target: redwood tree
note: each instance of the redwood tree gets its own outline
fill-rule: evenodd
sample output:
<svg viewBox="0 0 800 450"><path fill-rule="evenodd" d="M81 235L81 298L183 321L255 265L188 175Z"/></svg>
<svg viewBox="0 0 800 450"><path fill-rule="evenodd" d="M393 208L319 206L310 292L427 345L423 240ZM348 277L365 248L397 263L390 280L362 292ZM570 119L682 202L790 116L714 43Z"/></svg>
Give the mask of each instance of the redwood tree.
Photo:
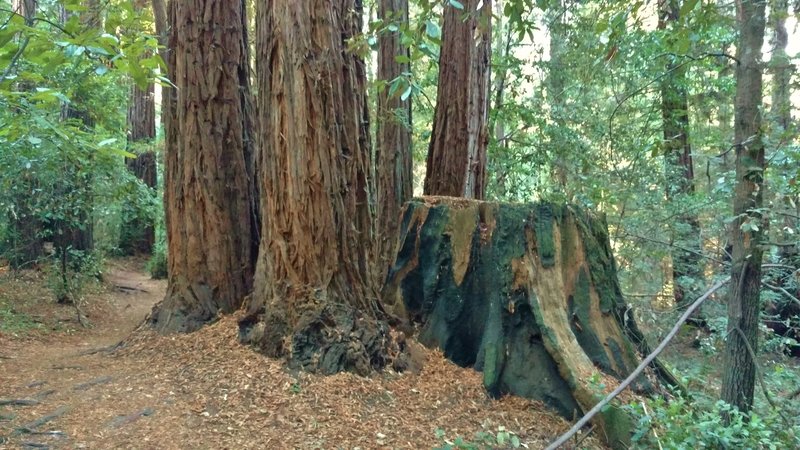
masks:
<svg viewBox="0 0 800 450"><path fill-rule="evenodd" d="M131 89L127 118L128 128L128 141L130 145L149 144L156 136L154 85L150 84L143 89L135 85ZM136 211L123 223L119 247L128 253L151 253L155 238L154 224L152 220L143 219ZM136 157L126 159L126 167L146 186L152 189L156 188L157 178L155 153L151 147L143 149L132 149L139 152Z"/></svg>
<svg viewBox="0 0 800 450"><path fill-rule="evenodd" d="M371 156L364 62L359 56L347 50L348 40L361 32L361 2L356 0L262 0L257 3L257 54L261 208L264 219L254 288L248 316L240 322L241 337L271 357L287 356L292 366L328 374L342 370L365 373L386 363L387 327L373 318L378 314L376 278L372 274L374 240L372 200L373 189L369 179Z"/></svg>
<svg viewBox="0 0 800 450"><path fill-rule="evenodd" d="M702 269L701 265L702 245L700 238L700 224L697 216L681 204L686 198L694 193L694 172L691 146L689 138L689 118L687 86L687 66L673 56L667 56L671 60L667 63L665 74L661 82L661 108L663 125L665 176L665 192L667 201L682 211L677 216L671 227L676 247L672 252L674 302L679 309L686 309L696 298L696 292L690 287L702 280ZM659 5L659 29L666 30L671 27L680 26L681 0L660 0Z"/></svg>
<svg viewBox="0 0 800 450"><path fill-rule="evenodd" d="M412 197L411 111L410 99L402 100L399 95L390 95L390 89L387 88L378 93L378 112L376 138L376 160L378 220L378 261L381 274L387 268L395 246L398 221L402 205ZM387 26L387 30L379 36L377 78L389 83L410 72L409 49L401 44L401 30L388 30L388 24L406 27L408 23L408 0L381 0L378 5L378 16Z"/></svg>
<svg viewBox="0 0 800 450"><path fill-rule="evenodd" d="M723 400L746 413L752 408L756 368L752 353L758 349L758 329L762 255L761 243L764 236L766 222L760 212L763 201L765 158L761 127L762 83L761 58L765 27L765 1L737 0L738 20L740 31L737 53L735 116L736 184L733 205L734 221L732 225L732 240L733 246L730 287L728 301L728 323L721 396Z"/></svg>
<svg viewBox="0 0 800 450"><path fill-rule="evenodd" d="M245 30L246 18L244 2L228 2L220 0L170 1L170 52L168 56L168 74L177 89L167 91L165 112L167 116L165 159L165 202L167 229L169 283L165 299L155 307L149 321L160 331L190 331L213 319L219 311L228 313L237 309L251 289L254 257L252 253L251 196L247 175L247 162L252 151L247 105L249 101L248 54Z"/></svg>
<svg viewBox="0 0 800 450"><path fill-rule="evenodd" d="M439 68L438 89L432 134L428 152L424 191L426 195L442 195L480 199L484 198L486 179L486 154L488 142L488 95L491 47L491 19L492 9L490 0L467 0L461 2L463 9L449 4L445 5Z"/></svg>

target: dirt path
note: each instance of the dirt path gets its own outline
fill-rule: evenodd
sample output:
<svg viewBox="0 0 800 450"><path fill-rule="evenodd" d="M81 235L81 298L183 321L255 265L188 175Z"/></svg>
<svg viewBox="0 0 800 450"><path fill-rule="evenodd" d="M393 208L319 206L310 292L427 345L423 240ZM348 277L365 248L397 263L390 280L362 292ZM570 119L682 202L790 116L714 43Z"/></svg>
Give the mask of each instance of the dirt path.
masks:
<svg viewBox="0 0 800 450"><path fill-rule="evenodd" d="M517 398L489 399L484 392L479 373L452 365L438 353L422 350L427 360L420 375L386 373L363 379L348 373L326 377L288 372L280 361L269 359L237 343L236 317L227 317L190 335L160 336L137 326L164 293L165 282L151 280L129 264L119 263L111 266L104 291L90 298L85 310L94 327L86 330L73 327L31 338L0 338L0 448L126 449L243 448L291 449L356 448L364 449L427 448L444 444L435 434L439 428L449 437L463 436L471 438L476 431L496 432L500 426L515 432L530 449L541 448L569 424L537 403ZM48 304L52 314L70 315L71 311ZM590 435L583 448L597 448L597 443ZM108 351L123 338L125 346Z"/></svg>

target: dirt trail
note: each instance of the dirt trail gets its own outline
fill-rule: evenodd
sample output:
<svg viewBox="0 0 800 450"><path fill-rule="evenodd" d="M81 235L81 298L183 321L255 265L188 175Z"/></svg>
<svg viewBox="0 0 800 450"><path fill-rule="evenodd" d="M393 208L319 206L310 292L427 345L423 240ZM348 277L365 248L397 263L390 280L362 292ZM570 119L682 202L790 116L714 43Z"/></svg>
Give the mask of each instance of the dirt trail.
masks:
<svg viewBox="0 0 800 450"><path fill-rule="evenodd" d="M489 399L482 386L481 374L449 364L439 353L421 350L427 360L420 375L387 373L365 378L346 373L325 377L287 371L281 361L269 359L237 343L236 317L226 317L190 335L161 336L137 326L165 292L165 281L153 281L127 263L113 264L106 278L107 289L89 299L85 309L94 328L86 330L75 328L24 338L0 337L0 449L34 448L93 449L121 448L154 449L219 448L320 449L324 448L403 449L430 448L444 443L435 437L438 428L449 437L471 436L478 431L497 432L499 425L515 432L530 449L540 448L570 425L540 404L517 398ZM66 317L73 312L45 301L51 313ZM582 444L583 448L598 448L592 435ZM123 338L125 345L110 351Z"/></svg>

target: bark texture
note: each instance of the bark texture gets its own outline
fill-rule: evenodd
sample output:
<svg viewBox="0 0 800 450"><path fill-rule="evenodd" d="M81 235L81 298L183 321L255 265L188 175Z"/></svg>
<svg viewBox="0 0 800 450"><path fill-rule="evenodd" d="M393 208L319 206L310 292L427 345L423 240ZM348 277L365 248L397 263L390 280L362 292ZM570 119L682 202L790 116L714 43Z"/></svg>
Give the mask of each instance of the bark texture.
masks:
<svg viewBox="0 0 800 450"><path fill-rule="evenodd" d="M692 286L700 286L703 277L701 262L702 248L700 223L696 215L682 205L695 191L692 152L689 137L689 118L687 66L676 57L668 57L672 59L667 65L661 83L661 109L663 122L665 177L665 190L667 202L674 208L683 211L677 215L671 227L673 241L680 247L691 251L673 249L672 256L674 302L678 309L684 310L701 294ZM679 26L681 0L659 0L659 29L671 31L672 27Z"/></svg>
<svg viewBox="0 0 800 450"><path fill-rule="evenodd" d="M490 0L465 0L463 10L447 4L444 9L444 21L439 66L438 90L431 139L428 152L424 191L425 195L441 195L482 199L485 193L488 137L488 95L491 49L491 19L492 9Z"/></svg>
<svg viewBox="0 0 800 450"><path fill-rule="evenodd" d="M399 216L402 205L411 198L413 190L412 180L411 125L411 99L403 101L399 92L390 96L388 87L378 93L378 120L376 134L376 160L378 220L377 238L379 247L377 261L382 280L395 248ZM377 78L388 83L411 71L409 62L398 62L397 57L410 57L409 48L401 45L401 32L388 30L379 36L378 66ZM402 29L408 26L408 0L381 0L378 5L378 18L386 24L393 23Z"/></svg>
<svg viewBox="0 0 800 450"><path fill-rule="evenodd" d="M723 400L746 413L752 408L756 371L756 367L749 350L758 350L758 325L760 306L759 300L761 276L762 253L761 244L766 226L766 222L757 211L762 207L765 160L761 126L762 85L761 50L764 41L765 21L765 1L738 0L737 5L740 32L737 54L739 64L736 70L735 133L736 167L736 184L733 205L732 241L733 245L730 285L728 303L728 323L721 396Z"/></svg>
<svg viewBox="0 0 800 450"><path fill-rule="evenodd" d="M167 135L165 153L165 202L168 245L168 262L169 282L165 299L155 307L148 321L159 331L191 331L214 319L217 314L234 312L251 289L253 268L251 219L252 215L247 163L252 147L245 104L249 101L249 84L240 75L248 72L244 25L246 21L243 3L217 0L193 0L170 3L170 51L167 57L169 76L177 88L166 90Z"/></svg>
<svg viewBox="0 0 800 450"><path fill-rule="evenodd" d="M410 201L404 210L397 256L384 289L384 301L399 309L418 330L418 340L426 346L438 347L455 363L482 371L485 388L493 395L509 393L543 401L571 419L577 412L590 410L604 395L600 383L611 389L634 370L640 361L637 344L645 345L622 298L605 223L577 207L546 204L500 204L444 197L426 197ZM617 405L602 413L596 424L614 448L630 442L631 420ZM654 377L642 378L636 388L649 391L655 388Z"/></svg>
<svg viewBox="0 0 800 450"><path fill-rule="evenodd" d="M373 265L374 245L372 195L374 191L369 180L371 161L368 113L366 105L364 61L346 49L348 40L361 31L361 2L352 0L264 1L258 2L257 31L257 64L259 95L261 208L264 219L254 292L245 318L240 322L240 338L271 357L287 357L291 366L314 372L332 373L344 370L365 374L388 363L388 327L374 318L379 314Z"/></svg>

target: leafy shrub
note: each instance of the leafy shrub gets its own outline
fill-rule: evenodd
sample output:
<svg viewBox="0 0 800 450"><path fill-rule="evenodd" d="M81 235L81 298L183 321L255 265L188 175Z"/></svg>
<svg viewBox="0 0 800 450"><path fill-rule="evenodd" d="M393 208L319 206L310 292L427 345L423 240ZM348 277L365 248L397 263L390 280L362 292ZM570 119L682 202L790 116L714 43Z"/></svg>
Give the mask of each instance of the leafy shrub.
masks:
<svg viewBox="0 0 800 450"><path fill-rule="evenodd" d="M767 449L800 448L800 426L788 427L776 411L772 411L763 417L753 412L747 416L720 400L707 409L693 406L684 398L679 397L668 401L663 398L658 398L648 402L647 410L640 404L629 406L630 410L639 418L637 428L633 438L635 448L692 449ZM730 423L726 425L723 419L723 415L730 417Z"/></svg>
<svg viewBox="0 0 800 450"><path fill-rule="evenodd" d="M467 440L459 436L452 440L447 439L445 431L439 428L435 431L437 439L442 442L442 445L434 448L434 450L485 450L508 449L515 449L524 446L517 435L513 432L506 430L505 427L500 426L496 433L489 431L482 431L475 433L474 440Z"/></svg>
<svg viewBox="0 0 800 450"><path fill-rule="evenodd" d="M147 269L153 279L163 279L167 278L168 274L167 256L165 247L163 243L157 243L153 250L153 253L147 264Z"/></svg>

